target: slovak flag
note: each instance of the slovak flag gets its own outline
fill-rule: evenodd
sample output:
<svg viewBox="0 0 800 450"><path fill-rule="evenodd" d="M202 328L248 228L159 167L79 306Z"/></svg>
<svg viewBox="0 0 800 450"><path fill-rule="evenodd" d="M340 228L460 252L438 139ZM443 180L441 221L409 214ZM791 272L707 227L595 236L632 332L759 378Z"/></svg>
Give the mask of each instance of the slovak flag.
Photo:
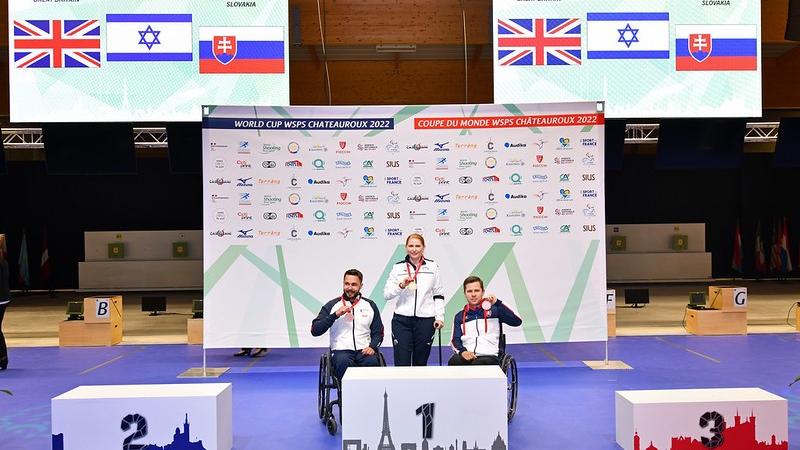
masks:
<svg viewBox="0 0 800 450"><path fill-rule="evenodd" d="M199 47L200 63L200 73L285 73L284 36L284 27L199 27L199 33L200 43Z"/></svg>
<svg viewBox="0 0 800 450"><path fill-rule="evenodd" d="M669 12L638 12L594 13L589 12L587 16L587 59L666 59L670 58L669 17Z"/></svg>
<svg viewBox="0 0 800 450"><path fill-rule="evenodd" d="M675 35L676 39L676 71L757 71L758 59L758 31L756 25L676 25Z"/></svg>

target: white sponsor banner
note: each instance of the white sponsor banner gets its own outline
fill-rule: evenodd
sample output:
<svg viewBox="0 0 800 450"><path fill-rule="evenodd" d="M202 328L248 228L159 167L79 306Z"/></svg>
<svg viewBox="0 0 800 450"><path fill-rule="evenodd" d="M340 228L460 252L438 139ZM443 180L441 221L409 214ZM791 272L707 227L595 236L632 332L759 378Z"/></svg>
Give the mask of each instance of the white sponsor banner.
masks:
<svg viewBox="0 0 800 450"><path fill-rule="evenodd" d="M455 312L463 308L462 280L473 273L484 278L489 293L495 294L523 317L523 327L505 329L509 342L532 342L605 340L605 265L603 151L603 116L595 102L565 104L351 107L204 107L204 217L205 347L327 346L327 337L313 338L307 330L323 304L341 294L343 271L354 267L365 273L363 294L379 304L387 334L394 304L383 300L383 287L390 267L405 256L403 245L409 233L420 232L426 240L425 256L438 262L446 293L447 311L445 333L449 334Z"/></svg>

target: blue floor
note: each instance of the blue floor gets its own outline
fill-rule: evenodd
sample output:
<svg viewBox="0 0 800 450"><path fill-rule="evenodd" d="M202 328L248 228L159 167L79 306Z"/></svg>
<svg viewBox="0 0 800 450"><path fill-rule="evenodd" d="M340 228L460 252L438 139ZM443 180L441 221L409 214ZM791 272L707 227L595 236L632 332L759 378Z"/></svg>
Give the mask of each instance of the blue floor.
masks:
<svg viewBox="0 0 800 450"><path fill-rule="evenodd" d="M603 359L603 343L583 343L509 346L519 364L521 381L518 413L509 428L509 447L513 449L616 449L614 433L614 390L716 387L761 387L789 400L790 447L800 447L800 383L790 388L786 386L800 373L800 334L777 334L727 337L670 336L666 337L619 337L609 342L611 358L623 360L635 369L628 371L593 371L578 363L585 359ZM202 364L202 350L196 346L176 345L120 346L109 348L15 348L10 350L11 367L0 375L0 389L13 390L14 396L0 395L0 450L50 449L50 398L80 385L204 382L176 378L184 369ZM310 449L340 449L340 436L331 437L317 418L316 407L317 364L321 349L273 349L263 358L233 358L231 350L208 350L209 367L230 366L233 370L216 381L232 382L234 387L234 449L261 450L260 442L270 441L279 449L295 449L297 442ZM439 359L434 351L430 361Z"/></svg>

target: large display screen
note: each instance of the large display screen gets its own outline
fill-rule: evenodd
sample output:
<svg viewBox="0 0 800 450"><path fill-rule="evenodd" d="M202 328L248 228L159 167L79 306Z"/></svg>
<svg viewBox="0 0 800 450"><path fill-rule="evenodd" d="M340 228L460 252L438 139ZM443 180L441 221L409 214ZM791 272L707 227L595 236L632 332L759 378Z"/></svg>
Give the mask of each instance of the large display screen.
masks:
<svg viewBox="0 0 800 450"><path fill-rule="evenodd" d="M10 113L12 122L151 121L200 121L203 104L256 104L289 105L288 50L287 43L288 9L286 0L233 1L219 0L85 0L63 1L15 0L9 2L9 23Z"/></svg>
<svg viewBox="0 0 800 450"><path fill-rule="evenodd" d="M494 0L494 101L498 103L606 100L606 117L627 118L657 117L761 117L760 0L684 0L678 1L582 0L531 1L527 0Z"/></svg>

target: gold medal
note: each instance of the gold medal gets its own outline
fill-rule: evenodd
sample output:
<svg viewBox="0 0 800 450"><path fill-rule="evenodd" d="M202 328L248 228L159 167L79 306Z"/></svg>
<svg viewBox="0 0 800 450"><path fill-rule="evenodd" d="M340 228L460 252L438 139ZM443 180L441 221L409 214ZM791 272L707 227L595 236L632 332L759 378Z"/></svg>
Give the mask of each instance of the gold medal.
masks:
<svg viewBox="0 0 800 450"><path fill-rule="evenodd" d="M407 285L408 290L415 291L417 287L416 283L414 280Z"/></svg>

